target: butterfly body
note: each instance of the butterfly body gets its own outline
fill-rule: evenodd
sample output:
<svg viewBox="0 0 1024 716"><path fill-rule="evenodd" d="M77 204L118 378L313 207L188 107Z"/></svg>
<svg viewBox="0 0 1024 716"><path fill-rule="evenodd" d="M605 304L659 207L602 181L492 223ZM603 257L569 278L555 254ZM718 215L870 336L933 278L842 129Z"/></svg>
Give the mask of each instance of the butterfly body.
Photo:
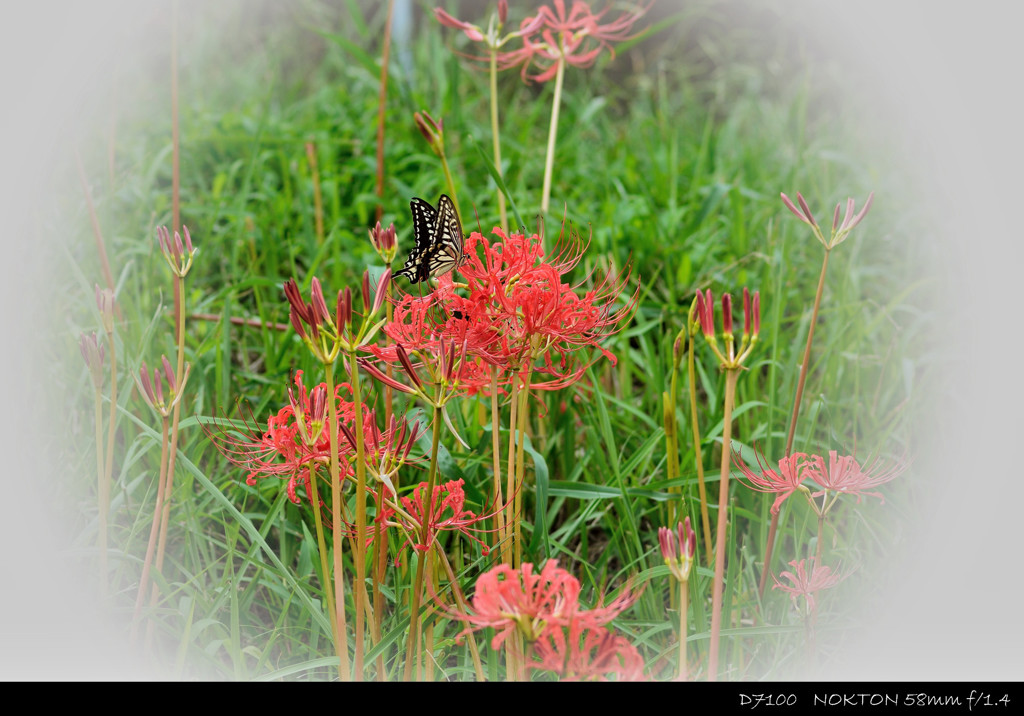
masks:
<svg viewBox="0 0 1024 716"><path fill-rule="evenodd" d="M461 223L453 202L449 196L441 194L436 208L428 202L419 198L413 198L410 203L413 220L415 245L401 270L394 272L396 276L406 276L413 284L442 275L461 266L465 262L464 241Z"/></svg>

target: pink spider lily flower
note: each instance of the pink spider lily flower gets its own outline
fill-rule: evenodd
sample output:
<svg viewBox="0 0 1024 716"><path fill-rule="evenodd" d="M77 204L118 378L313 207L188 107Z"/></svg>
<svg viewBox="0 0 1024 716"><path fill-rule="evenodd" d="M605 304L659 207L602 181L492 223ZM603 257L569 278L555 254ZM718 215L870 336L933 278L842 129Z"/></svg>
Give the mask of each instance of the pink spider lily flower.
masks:
<svg viewBox="0 0 1024 716"><path fill-rule="evenodd" d="M524 38L534 33L544 25L544 18L540 15L524 20L518 30L508 33L502 33L507 19L507 0L500 0L497 13L491 15L486 29L455 18L441 8L434 8L434 16L442 25L462 31L470 41L480 43L489 49L496 59L497 70L509 69L516 66L528 64L532 56L532 51L525 47L513 51L499 52L507 43L516 38ZM491 56L462 55L468 59L483 62L490 62Z"/></svg>
<svg viewBox="0 0 1024 716"><path fill-rule="evenodd" d="M789 593L794 605L798 606L798 598L803 597L806 601L806 606L810 614L816 612L816 603L815 596L817 592L834 586L846 578L850 574L842 575L833 571L829 566L815 566L813 558L808 560L790 561L790 566L794 568L793 572L785 571L779 575L789 581L789 585L784 584L772 575L775 582L774 588ZM810 562L806 569L805 562Z"/></svg>
<svg viewBox="0 0 1024 716"><path fill-rule="evenodd" d="M553 0L553 7L541 6L536 16L523 21L523 26L536 24L537 17L543 20L539 39L531 38L532 32L524 36L524 55L531 55L530 60L538 65L542 70L539 74L529 76L533 81L544 82L550 80L557 74L559 62L582 68L591 66L602 51L607 49L614 58L613 42L621 42L636 36L632 31L633 24L645 14L651 5L642 6L636 11L623 13L611 21L601 25L600 20L609 12L610 7L595 13L591 9L590 5L582 0L575 0L567 13L564 0ZM523 76L525 80L528 65L523 65Z"/></svg>
<svg viewBox="0 0 1024 716"><path fill-rule="evenodd" d="M491 643L495 650L512 632L519 631L528 644L533 644L550 629L560 629L575 623L579 628L598 629L616 617L636 600L638 593L631 591L627 586L617 598L607 605L600 603L595 609L581 610L579 603L580 585L577 579L557 564L557 560L548 560L538 574L531 563L524 563L520 569L513 569L508 565L499 565L478 577L471 602L472 613L464 614L445 607L446 614L449 618L466 622L468 627L459 635L492 626L497 632Z"/></svg>
<svg viewBox="0 0 1024 716"><path fill-rule="evenodd" d="M755 452L760 472L754 472L742 460L738 460L738 465L750 488L764 493L775 493L777 496L771 508L772 515L779 514L782 504L790 495L799 490L809 495L809 490L802 484L805 478L804 472L808 467L808 455L801 453L796 453L778 460L778 471L771 469L763 455Z"/></svg>
<svg viewBox="0 0 1024 716"><path fill-rule="evenodd" d="M904 471L908 465L899 462L889 467L878 469L878 462L874 463L866 469L862 468L853 456L839 456L835 450L829 452L829 461L827 467L823 457L815 455L808 458L807 471L806 476L824 489L813 494L814 498L832 492L838 496L844 494L856 495L858 503L864 495L876 497L884 503L884 498L880 493L869 491L873 488L892 480Z"/></svg>
<svg viewBox="0 0 1024 716"><path fill-rule="evenodd" d="M613 676L616 681L645 681L643 660L636 648L625 638L601 627L589 627L574 619L567 627L549 628L533 645L532 658L527 667L533 670L548 671L557 674L562 681L611 681Z"/></svg>

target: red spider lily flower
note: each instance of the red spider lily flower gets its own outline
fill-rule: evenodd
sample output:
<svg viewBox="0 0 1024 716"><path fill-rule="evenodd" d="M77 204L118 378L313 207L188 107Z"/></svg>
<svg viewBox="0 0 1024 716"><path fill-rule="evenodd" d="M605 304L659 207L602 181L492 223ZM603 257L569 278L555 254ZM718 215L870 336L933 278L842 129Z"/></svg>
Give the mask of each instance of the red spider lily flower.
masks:
<svg viewBox="0 0 1024 716"><path fill-rule="evenodd" d="M580 584L577 579L557 564L557 560L548 560L540 573L535 573L532 563L524 563L519 570L502 564L481 575L477 580L472 603L472 614L464 614L443 606L447 617L468 623L461 635L487 626L498 630L490 645L496 650L508 636L518 629L527 643L534 643L544 635L548 629L560 629L574 623L580 628L597 629L608 623L633 603L638 595L627 587L612 603L589 610L580 610L579 605Z"/></svg>
<svg viewBox="0 0 1024 716"><path fill-rule="evenodd" d="M850 574L842 575L834 571L829 566L815 566L813 558L808 560L809 566L805 570L805 560L792 561L788 564L794 568L794 572L784 571L780 576L790 581L792 585L785 585L772 575L775 582L774 588L780 589L790 594L795 607L800 597L804 597L808 611L813 614L816 610L815 594L820 591L834 586L846 578Z"/></svg>
<svg viewBox="0 0 1024 716"><path fill-rule="evenodd" d="M288 480L286 489L289 499L296 504L302 504L296 488L301 484L306 488L307 500L311 494L310 481L319 468L328 466L330 462L330 437L326 406L326 385L321 384L307 392L302 382L302 371L297 371L295 378L296 393L289 391L291 403L268 418L266 431L247 424L243 431L221 429L217 432L204 423L204 430L220 451L229 461L247 470L246 483L255 487L259 478L276 477ZM347 383L338 384L335 395L339 422L343 425L350 424L354 418L354 403L343 399L340 393L351 390ZM341 460L342 479L351 472L346 460ZM342 441L339 446L342 456L346 455L347 444Z"/></svg>
<svg viewBox="0 0 1024 716"><path fill-rule="evenodd" d="M645 681L643 660L636 648L625 638L601 627L589 627L574 619L566 628L548 628L533 645L532 654L534 658L528 665L529 669L555 672L564 681L610 681L613 675L616 681Z"/></svg>
<svg viewBox="0 0 1024 716"><path fill-rule="evenodd" d="M880 470L874 474L877 462L863 470L853 456L839 456L836 451L830 451L827 469L823 457L816 455L809 457L806 476L825 489L814 493L815 497L831 492L856 495L859 503L863 495L878 497L884 504L884 498L880 493L866 491L892 480L906 469L906 464L898 463Z"/></svg>
<svg viewBox="0 0 1024 716"><path fill-rule="evenodd" d="M784 501L798 489L808 495L810 491L802 485L805 478L804 472L808 466L808 455L801 453L795 453L778 460L778 471L772 470L768 465L763 455L755 452L760 473L753 472L742 460L738 461L739 467L749 484L749 488L762 492L778 494L771 508L772 514L778 514Z"/></svg>
<svg viewBox="0 0 1024 716"><path fill-rule="evenodd" d="M384 502L384 508L378 521L387 526L400 526L410 537L406 542L416 551L425 552L442 531L458 532L480 545L485 555L489 553L489 546L473 533L489 531L476 526L483 521L491 518L498 510L479 516L465 508L464 480L458 479L434 487L429 509L425 503L425 494L428 483L422 482L415 487L411 497L402 497L400 501L404 509L400 511ZM428 525L427 544L412 540L420 538L423 523Z"/></svg>
<svg viewBox="0 0 1024 716"><path fill-rule="evenodd" d="M696 536L691 527L690 518L686 517L685 522L679 522L675 531L665 527L659 527L659 543L663 558L670 571L681 584L687 582L694 558L696 549Z"/></svg>
<svg viewBox="0 0 1024 716"><path fill-rule="evenodd" d="M559 62L583 68L591 66L603 49L607 50L614 58L614 49L611 44L635 37L631 32L632 25L645 14L650 5L644 6L635 11L621 14L613 21L601 25L600 21L610 8L594 13L589 4L581 0L575 0L567 14L564 0L553 0L553 7L543 6L539 8L537 16L523 20L523 26L535 26L537 17L543 20L539 40L524 35L524 44L532 61L536 62L544 71L528 78L542 83L551 79L557 74ZM528 65L524 65L523 76L525 80Z"/></svg>

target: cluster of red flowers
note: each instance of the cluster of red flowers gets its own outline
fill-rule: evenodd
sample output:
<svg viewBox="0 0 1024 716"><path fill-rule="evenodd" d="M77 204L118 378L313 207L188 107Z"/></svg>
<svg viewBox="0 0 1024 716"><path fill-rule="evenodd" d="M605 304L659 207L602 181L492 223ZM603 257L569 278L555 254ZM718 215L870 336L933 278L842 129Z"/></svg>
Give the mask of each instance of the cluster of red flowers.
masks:
<svg viewBox="0 0 1024 716"><path fill-rule="evenodd" d="M319 468L328 468L330 461L330 436L326 386L323 382L307 392L302 380L303 371L297 371L294 379L295 391L289 390L290 403L268 419L266 431L251 427L244 432L222 429L218 431L204 425L209 436L230 461L247 470L246 483L255 486L258 479L274 476L287 480L287 494L293 503L302 504L297 488L300 484L305 488L306 500L312 495L310 481ZM368 467L374 475L387 478L396 465L405 462L419 433L418 426L395 420L383 432L376 426L376 413L363 406L364 446ZM354 418L355 404L343 396L351 396L351 388L346 382L337 386L335 394L340 436L339 445L341 480L354 473L347 457L355 454Z"/></svg>
<svg viewBox="0 0 1024 716"><path fill-rule="evenodd" d="M534 372L548 378L530 382L529 388L556 390L578 381L590 363L578 361L580 349L593 346L614 362L616 356L599 345L601 340L615 332L636 307L640 287L616 306L629 278L628 271L609 276L579 294L582 284L570 285L561 280L581 260L584 245L575 234L559 245L551 258L546 258L539 235L513 234L509 236L495 226L493 243L475 231L465 240L466 262L459 270L466 284L455 284L450 274L441 277L435 290L423 297L407 294L396 303L393 319L383 330L407 351L436 352L443 341L467 346L458 381L469 394L489 387L494 369L499 369L498 383L505 386L516 377L525 382ZM390 363L399 361L396 346L368 346L375 356Z"/></svg>
<svg viewBox="0 0 1024 716"><path fill-rule="evenodd" d="M644 663L636 649L623 637L605 628L608 623L632 604L638 595L627 588L609 604L585 611L579 605L580 583L570 573L559 567L556 560L548 560L540 572L536 573L531 563L524 563L519 570L502 564L481 575L476 582L471 614L464 614L446 607L447 616L469 624L462 634L492 626L497 632L490 645L496 649L516 631L529 646L529 669L553 672L563 680L644 680Z"/></svg>

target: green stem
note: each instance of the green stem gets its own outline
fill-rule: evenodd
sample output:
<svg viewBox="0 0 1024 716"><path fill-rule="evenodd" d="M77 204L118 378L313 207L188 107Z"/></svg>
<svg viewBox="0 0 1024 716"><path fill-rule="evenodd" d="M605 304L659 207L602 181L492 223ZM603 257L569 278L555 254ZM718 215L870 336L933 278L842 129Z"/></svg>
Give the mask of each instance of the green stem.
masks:
<svg viewBox="0 0 1024 716"><path fill-rule="evenodd" d="M378 198L378 203L376 209L376 221L380 221L383 213L384 179L385 114L386 114L387 87L389 63L389 53L391 37L394 0L388 0L384 30L381 63L380 85L378 105L377 148L377 178L376 191Z"/></svg>
<svg viewBox="0 0 1024 716"><path fill-rule="evenodd" d="M715 555L715 567L712 598L712 614L708 674L709 681L716 681L718 673L718 662L723 600L723 590L728 512L728 495L731 455L731 424L736 385L740 368L726 368L726 385L724 403L723 441L720 480L719 509Z"/></svg>
<svg viewBox="0 0 1024 716"><path fill-rule="evenodd" d="M552 103L552 112L547 147L547 152L543 182L543 189L541 207L542 214L546 214L548 210L550 197L559 112L564 75L565 63L564 57L559 57Z"/></svg>
<svg viewBox="0 0 1024 716"><path fill-rule="evenodd" d="M494 160L495 167L499 177L502 177L502 166L500 146L497 88L497 51L494 47L490 50L490 100L491 120ZM508 222L505 195L498 186L497 193L500 223L503 230L508 231Z"/></svg>
<svg viewBox="0 0 1024 716"><path fill-rule="evenodd" d="M805 383L809 367L814 332L822 298L830 251L826 248L818 284L805 349L798 379L798 383L783 457L788 457L791 453ZM765 557L759 584L759 594L763 596L770 570L773 547L778 525L779 513L774 513L772 518L766 543Z"/></svg>
<svg viewBox="0 0 1024 716"><path fill-rule="evenodd" d="M822 551L824 539L824 534L825 512L823 511L818 514L818 532L814 566L816 570L821 563Z"/></svg>
<svg viewBox="0 0 1024 716"><path fill-rule="evenodd" d="M443 151L439 154L443 170L445 176L449 194L455 206L456 210L460 217L462 215L460 210L454 183L446 156Z"/></svg>
<svg viewBox="0 0 1024 716"><path fill-rule="evenodd" d="M168 537L169 518L174 480L182 398L180 394L183 389L185 312L184 295L184 278L176 275L175 282L176 292L182 297L178 306L176 334L177 338L177 349L175 399L170 437L169 453L166 457L167 463L166 477L164 485L163 506L156 557L156 568L161 574ZM154 582L150 602L151 606L155 606L159 597L159 585ZM152 621L148 628L147 638L149 638L152 628Z"/></svg>
<svg viewBox="0 0 1024 716"><path fill-rule="evenodd" d="M532 376L532 370L530 370L520 391L519 400L517 435L516 468L516 482L514 496L515 509L514 514L515 545L514 568L519 568L522 563L522 535L521 530L522 516L523 486L525 474L525 435L528 419L529 395L530 397L529 387Z"/></svg>
<svg viewBox="0 0 1024 716"><path fill-rule="evenodd" d="M688 367L690 414L693 437L697 471L706 559L710 568L712 560L712 552L710 548L712 543L707 494L704 473L697 408L694 345L693 331L689 331Z"/></svg>
<svg viewBox="0 0 1024 716"><path fill-rule="evenodd" d="M334 579L335 583L333 608L336 614L337 631L336 650L339 660L339 679L343 681L349 680L350 668L346 644L347 624L344 608L345 585L343 566L341 496L338 443L339 438L337 408L333 375L333 363L324 363L329 411L330 464L332 499L332 534ZM357 609L357 620L360 615Z"/></svg>
<svg viewBox="0 0 1024 716"><path fill-rule="evenodd" d="M332 630L332 635L339 661L341 663L341 643L338 628L330 569L327 560L328 553L326 547L323 528L319 494L317 484L318 477L311 466L309 474L310 484L310 497L314 510L314 519L321 570L321 578L324 589L327 609Z"/></svg>
<svg viewBox="0 0 1024 716"><path fill-rule="evenodd" d="M418 556L413 588L410 594L410 623L408 635L404 680L408 681L412 680L414 663L416 670L416 678L419 679L419 660L420 654L417 648L420 637L420 616L419 612L424 579L425 565L431 544L429 523L433 504L433 491L436 478L437 464L442 419L440 405L435 403L433 414L432 441L427 487L424 497L425 508L420 529L420 542L426 550ZM439 387L437 399L441 397Z"/></svg>
<svg viewBox="0 0 1024 716"><path fill-rule="evenodd" d="M354 351L349 355L350 371L350 381L353 393L356 443L356 539L354 547L355 577L355 681L363 681L363 660L365 624L364 605L368 600L366 589L365 549L367 525L366 506L366 466L364 440L364 429L362 415L361 394L356 355Z"/></svg>
<svg viewBox="0 0 1024 716"><path fill-rule="evenodd" d="M107 595L108 563L107 558L107 527L106 486L103 447L102 414L102 398L100 386L95 385L95 429L97 468L97 494L99 518L98 546L100 565L100 592L101 598L105 599Z"/></svg>
<svg viewBox="0 0 1024 716"><path fill-rule="evenodd" d="M165 413L162 417L162 429L160 467L153 518L137 595L131 631L131 641L135 641L137 634L138 625L147 588L157 540L166 478L166 461L168 445L169 422L168 417Z"/></svg>
<svg viewBox="0 0 1024 716"><path fill-rule="evenodd" d="M679 654L678 677L678 681L686 681L688 676L686 647L687 641L687 621L688 599L688 582L679 582L680 590L679 621Z"/></svg>
<svg viewBox="0 0 1024 716"><path fill-rule="evenodd" d="M495 530L499 543L504 543L504 534L505 530L504 513L502 509L498 509L503 503L501 484L500 449L500 430L498 396L498 373L495 369L492 373L491 384L491 425L493 474L494 486L493 490Z"/></svg>

